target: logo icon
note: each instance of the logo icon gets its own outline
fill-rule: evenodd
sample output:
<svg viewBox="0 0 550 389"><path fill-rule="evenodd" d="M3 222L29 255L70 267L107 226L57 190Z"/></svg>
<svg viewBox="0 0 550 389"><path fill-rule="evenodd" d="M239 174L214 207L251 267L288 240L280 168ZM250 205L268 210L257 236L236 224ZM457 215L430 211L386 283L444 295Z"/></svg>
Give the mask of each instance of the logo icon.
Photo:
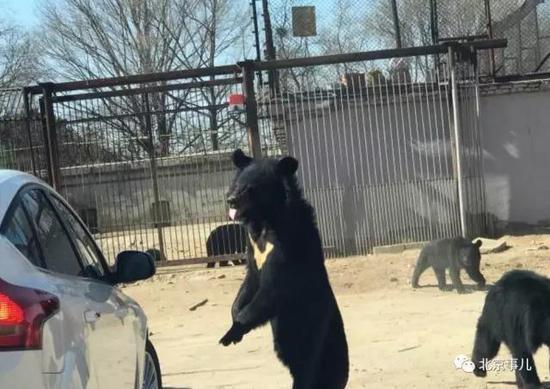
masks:
<svg viewBox="0 0 550 389"><path fill-rule="evenodd" d="M473 372L475 368L475 364L470 360L470 358L464 355L459 355L454 359L453 363L456 369L461 369L465 372L467 373L471 373Z"/></svg>

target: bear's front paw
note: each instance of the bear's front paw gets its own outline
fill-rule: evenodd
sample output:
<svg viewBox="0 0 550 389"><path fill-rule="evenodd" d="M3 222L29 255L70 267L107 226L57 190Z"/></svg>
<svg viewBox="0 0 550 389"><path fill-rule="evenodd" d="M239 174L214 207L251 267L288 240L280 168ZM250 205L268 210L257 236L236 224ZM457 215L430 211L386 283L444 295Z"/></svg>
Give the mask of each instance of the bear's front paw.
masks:
<svg viewBox="0 0 550 389"><path fill-rule="evenodd" d="M487 373L486 370L476 367L473 372L475 376L480 377L486 377Z"/></svg>
<svg viewBox="0 0 550 389"><path fill-rule="evenodd" d="M485 283L480 283L476 285L476 289L479 291L485 291L487 288Z"/></svg>
<svg viewBox="0 0 550 389"><path fill-rule="evenodd" d="M231 344L235 344L239 343L242 339L244 334L244 330L242 325L237 322L234 322L232 326L227 332L220 340L219 343L220 343L224 346L228 346Z"/></svg>

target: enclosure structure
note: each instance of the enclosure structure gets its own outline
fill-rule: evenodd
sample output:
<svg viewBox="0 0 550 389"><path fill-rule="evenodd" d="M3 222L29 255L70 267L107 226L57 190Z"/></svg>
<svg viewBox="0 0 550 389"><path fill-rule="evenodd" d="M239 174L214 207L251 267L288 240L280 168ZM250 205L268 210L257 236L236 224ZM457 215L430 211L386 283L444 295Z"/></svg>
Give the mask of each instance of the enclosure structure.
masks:
<svg viewBox="0 0 550 389"><path fill-rule="evenodd" d="M257 69L278 71L278 90L264 92L258 108L263 125L286 140L286 151L300 160L299 171L306 195L315 207L326 248L338 255L351 255L369 252L375 246L406 242L416 242L457 235L473 237L487 232L479 118L478 74L476 48L483 47L476 43L469 46L458 45L425 47L418 50L391 50L296 60L282 60L256 65ZM388 62L397 60L407 65L392 73L372 72Z"/></svg>
<svg viewBox="0 0 550 389"><path fill-rule="evenodd" d="M546 0L336 0L313 1L291 0L272 0L262 2L269 12L270 22L265 27L266 59L271 55L280 59L319 55L325 53L337 54L351 52L438 44L449 39L469 39L473 38L508 39L507 47L490 50L480 53L480 75L498 76L550 72L550 2ZM296 30L296 22L292 12L308 4L313 11L316 30L314 34L302 34Z"/></svg>
<svg viewBox="0 0 550 389"><path fill-rule="evenodd" d="M237 146L256 156L294 155L300 162L299 174L307 198L314 204L327 255L367 254L373 246L457 235L476 236L487 229L479 133L479 107L476 59L478 50L502 47L505 41L481 41L288 60L248 61L235 65L106 79L41 84L18 91L4 91L2 96L21 103L7 105L0 126L0 165L30 172L48 180L74 206L111 259L122 249L158 250L159 257L175 263L195 263L227 258L205 258L207 237L214 228L229 221L224 197L233 173L230 154ZM382 62L398 61L398 69L388 75L371 71ZM235 110L226 103L229 95L244 94L245 110ZM278 75L278 84L272 88L258 82L263 71Z"/></svg>

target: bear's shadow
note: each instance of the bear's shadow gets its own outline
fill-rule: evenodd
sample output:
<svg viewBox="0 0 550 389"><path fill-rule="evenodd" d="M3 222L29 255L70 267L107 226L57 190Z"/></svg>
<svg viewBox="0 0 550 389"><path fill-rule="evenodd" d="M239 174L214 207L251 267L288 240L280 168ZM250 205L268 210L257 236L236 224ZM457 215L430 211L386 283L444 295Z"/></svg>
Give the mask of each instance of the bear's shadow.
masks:
<svg viewBox="0 0 550 389"><path fill-rule="evenodd" d="M515 385L517 385L515 381L487 381L487 384L494 385L506 385L514 387L518 387ZM541 389L550 389L550 381L545 381L547 382L542 382L542 384Z"/></svg>
<svg viewBox="0 0 550 389"><path fill-rule="evenodd" d="M464 294L470 294L476 292L484 292L488 291L492 284L486 284L483 288L479 288L477 285L473 284L465 284L463 285L465 290ZM440 291L437 284L428 284L426 285L420 285L416 288L418 289L429 288L433 288L443 293L453 292L456 293L456 291L452 284L447 284L447 289L443 291Z"/></svg>

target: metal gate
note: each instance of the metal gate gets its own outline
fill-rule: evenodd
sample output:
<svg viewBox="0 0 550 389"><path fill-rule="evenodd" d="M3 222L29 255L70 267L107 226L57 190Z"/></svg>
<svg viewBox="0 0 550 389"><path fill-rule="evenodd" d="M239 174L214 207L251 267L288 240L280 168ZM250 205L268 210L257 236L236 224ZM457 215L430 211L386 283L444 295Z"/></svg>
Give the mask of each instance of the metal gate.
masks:
<svg viewBox="0 0 550 389"><path fill-rule="evenodd" d="M50 156L49 177L51 182L79 213L94 234L110 260L123 249L156 250L161 259L172 260L206 258L206 241L210 232L219 225L228 223L224 195L234 171L229 156L236 147L248 149L247 135L241 114L231 112L226 101L229 94L241 91L242 80L237 66L201 71L187 71L112 79L41 85L31 90L32 100L40 106L48 141L44 143Z"/></svg>

